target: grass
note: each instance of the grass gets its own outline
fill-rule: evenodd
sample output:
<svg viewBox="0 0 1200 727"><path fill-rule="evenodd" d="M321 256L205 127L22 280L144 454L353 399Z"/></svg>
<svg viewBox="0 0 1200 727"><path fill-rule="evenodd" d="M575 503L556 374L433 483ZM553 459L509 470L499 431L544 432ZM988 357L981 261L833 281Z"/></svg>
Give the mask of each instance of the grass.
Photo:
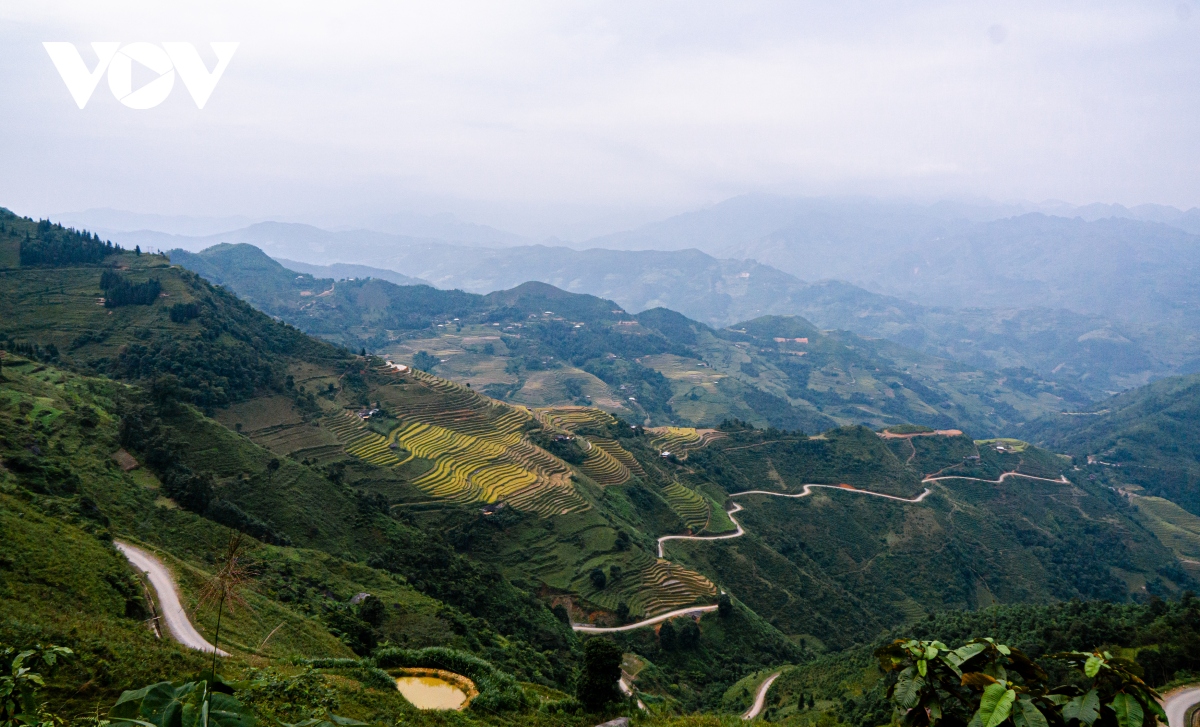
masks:
<svg viewBox="0 0 1200 727"><path fill-rule="evenodd" d="M1200 518L1188 512L1169 500L1157 497L1138 497L1132 500L1141 519L1162 543L1175 552L1178 557L1193 560L1200 559Z"/></svg>
<svg viewBox="0 0 1200 727"><path fill-rule="evenodd" d="M705 532L708 534L720 534L735 531L736 527L725 508L715 501L708 499L711 512Z"/></svg>

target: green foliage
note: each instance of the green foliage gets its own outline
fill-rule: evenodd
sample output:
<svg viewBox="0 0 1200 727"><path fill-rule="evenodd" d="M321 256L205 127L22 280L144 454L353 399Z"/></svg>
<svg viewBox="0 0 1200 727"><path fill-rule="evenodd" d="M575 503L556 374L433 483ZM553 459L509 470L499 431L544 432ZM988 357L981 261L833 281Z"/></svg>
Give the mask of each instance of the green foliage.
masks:
<svg viewBox="0 0 1200 727"><path fill-rule="evenodd" d="M0 647L0 663L6 666L4 673L0 675L0 727L45 727L58 721L53 715L46 711L46 705L38 700L40 689L45 686L45 679L55 668L59 659L74 655L69 648L53 646L44 647L39 644L29 649L18 649L10 647Z"/></svg>
<svg viewBox="0 0 1200 727"><path fill-rule="evenodd" d="M108 270L101 275L100 286L105 294L105 307L112 308L128 305L151 305L156 302L162 289L161 283L156 277L142 282L134 283L126 277L114 271Z"/></svg>
<svg viewBox="0 0 1200 727"><path fill-rule="evenodd" d="M19 220L24 230L24 237L20 242L20 265L25 266L41 266L54 267L72 265L100 264L109 256L121 250L110 242L102 242L97 235L66 228L43 219L33 225L31 219L23 218ZM11 213L3 210L8 225L18 221ZM9 234L17 234L17 228L8 227Z"/></svg>
<svg viewBox="0 0 1200 727"><path fill-rule="evenodd" d="M566 462L573 465L581 465L588 456L577 437L560 434L555 434L542 430L536 430L530 434L530 440L547 451Z"/></svg>
<svg viewBox="0 0 1200 727"><path fill-rule="evenodd" d="M1045 670L1019 650L996 642L990 638L979 638L952 650L940 641L898 640L875 651L884 672L896 672L896 679L888 692L905 727L932 727L939 724L978 727L998 727L1007 723L1020 727L1045 727L1049 724L1067 724L1077 720L1087 727L1154 727L1157 719L1167 719L1158 702L1159 695L1140 679L1133 664L1105 652L1064 652L1046 656L1083 675L1084 680L1052 687Z"/></svg>
<svg viewBox="0 0 1200 727"><path fill-rule="evenodd" d="M205 681L193 682L162 682L123 693L108 713L113 723L159 727L254 727L255 717L234 696L215 690L212 683Z"/></svg>
<svg viewBox="0 0 1200 727"><path fill-rule="evenodd" d="M731 616L733 612L733 602L728 593L722 592L718 598L718 615L723 618Z"/></svg>
<svg viewBox="0 0 1200 727"><path fill-rule="evenodd" d="M590 711L597 712L602 710L607 703L619 700L620 696L617 684L621 675L621 664L622 652L612 641L602 638L591 638L584 644L584 659L576 690L576 698Z"/></svg>
<svg viewBox="0 0 1200 727"><path fill-rule="evenodd" d="M426 372L432 372L439 362L436 357L421 349L414 355L412 363L413 367Z"/></svg>
<svg viewBox="0 0 1200 727"><path fill-rule="evenodd" d="M169 317L172 322L180 324L199 317L201 310L199 304L193 301L188 303L174 303L169 310Z"/></svg>
<svg viewBox="0 0 1200 727"><path fill-rule="evenodd" d="M330 713L324 718L312 718L295 723L283 723L283 727L367 727L368 723L335 715Z"/></svg>

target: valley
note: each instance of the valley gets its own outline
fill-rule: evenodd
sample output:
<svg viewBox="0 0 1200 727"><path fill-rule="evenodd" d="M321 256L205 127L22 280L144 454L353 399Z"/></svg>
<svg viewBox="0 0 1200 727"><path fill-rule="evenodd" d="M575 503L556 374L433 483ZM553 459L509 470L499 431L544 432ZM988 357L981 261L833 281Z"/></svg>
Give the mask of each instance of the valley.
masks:
<svg viewBox="0 0 1200 727"><path fill-rule="evenodd" d="M781 673L762 703L822 660L854 658L880 639L952 615L1073 603L1183 603L1198 583L1192 524L1166 505L1096 477L1091 444L1064 447L1074 458L1010 436L1075 410L1075 396L1043 380L1012 388L1004 377L788 317L765 317L717 330L661 308L630 315L610 301L534 284L483 296L368 280L328 284L263 261L245 301L162 256L122 251L75 232L10 216L0 240L19 262L0 271L1 517L10 542L0 594L0 634L7 641L66 644L78 655L47 689L74 710L178 671L200 672L203 654L153 635L147 613L176 613L170 598L155 597L122 553L144 552L170 571L194 638L228 653L223 669L281 690L320 683L346 716L425 720L396 692L380 692L378 670L455 664L483 686L468 712L488 721L488 710L570 721L578 661L590 638L609 638L636 667L625 683L658 719L700 710L737 716L754 706L725 695L752 673ZM229 614L216 637L216 609L202 606L204 589L239 532L255 566L242 587L247 606ZM265 715L297 720L302 713L258 686L244 693ZM26 229L41 247L23 246Z"/></svg>

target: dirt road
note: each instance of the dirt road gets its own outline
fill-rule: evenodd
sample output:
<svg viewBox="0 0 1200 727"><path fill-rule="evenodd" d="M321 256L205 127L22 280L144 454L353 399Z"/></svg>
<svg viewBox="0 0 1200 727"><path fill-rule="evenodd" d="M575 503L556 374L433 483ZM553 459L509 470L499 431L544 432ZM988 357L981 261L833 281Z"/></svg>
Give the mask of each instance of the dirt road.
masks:
<svg viewBox="0 0 1200 727"><path fill-rule="evenodd" d="M756 694L755 699L750 709L742 715L742 719L747 721L755 719L762 711L765 705L765 700L770 687L776 679L780 676L780 672L776 672L767 678L759 687Z"/></svg>
<svg viewBox="0 0 1200 727"><path fill-rule="evenodd" d="M192 625L181 603L172 575L158 559L146 551L123 542L114 541L114 544L139 571L146 573L156 593L163 619L172 637L187 647L209 653L214 652L214 646L205 640ZM217 649L217 655L228 656L227 652Z"/></svg>

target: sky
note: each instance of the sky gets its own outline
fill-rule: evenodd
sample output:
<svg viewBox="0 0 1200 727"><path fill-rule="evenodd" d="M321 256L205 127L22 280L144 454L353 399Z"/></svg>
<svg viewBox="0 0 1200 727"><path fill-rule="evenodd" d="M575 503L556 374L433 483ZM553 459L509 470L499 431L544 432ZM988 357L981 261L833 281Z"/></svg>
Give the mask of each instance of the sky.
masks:
<svg viewBox="0 0 1200 727"><path fill-rule="evenodd" d="M598 234L749 192L812 196L861 195L919 200L977 199L1200 206L1200 82L1200 3L1167 2L723 2L216 2L0 2L0 205L31 216L105 207L146 213L292 219L339 226L386 214L448 214L538 237ZM90 70L96 62L92 41L192 42L210 70L217 60L210 41L240 44L203 109L199 109L178 77L167 99L151 109L128 109L102 79L84 109L78 109L42 43L73 42ZM158 77L133 61L133 87Z"/></svg>

